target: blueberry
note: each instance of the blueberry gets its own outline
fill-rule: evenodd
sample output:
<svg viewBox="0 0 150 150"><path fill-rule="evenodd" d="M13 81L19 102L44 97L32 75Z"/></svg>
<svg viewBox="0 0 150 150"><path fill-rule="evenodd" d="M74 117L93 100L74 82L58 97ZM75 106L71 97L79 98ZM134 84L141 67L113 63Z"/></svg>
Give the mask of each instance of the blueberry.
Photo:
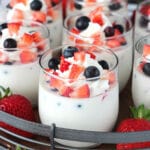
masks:
<svg viewBox="0 0 150 150"><path fill-rule="evenodd" d="M7 40L6 38L3 44L4 48L17 48L17 41L15 39L11 38L7 38Z"/></svg>
<svg viewBox="0 0 150 150"><path fill-rule="evenodd" d="M145 63L143 67L143 70L144 74L150 76L150 63Z"/></svg>
<svg viewBox="0 0 150 150"><path fill-rule="evenodd" d="M77 52L79 50L77 48L72 46L68 46L65 50L64 48L63 54L65 58L72 57L74 56L74 52Z"/></svg>
<svg viewBox="0 0 150 150"><path fill-rule="evenodd" d="M114 2L113 4L109 5L109 9L113 11L120 9L122 7L120 3L118 2Z"/></svg>
<svg viewBox="0 0 150 150"><path fill-rule="evenodd" d="M102 66L103 69L109 69L109 65L108 64L105 60L101 60L97 62Z"/></svg>
<svg viewBox="0 0 150 150"><path fill-rule="evenodd" d="M31 10L38 11L42 8L42 2L38 0L33 0L30 4L30 6Z"/></svg>
<svg viewBox="0 0 150 150"><path fill-rule="evenodd" d="M54 70L58 69L58 66L60 62L57 58L51 58L48 62L48 67L51 69L56 69Z"/></svg>
<svg viewBox="0 0 150 150"><path fill-rule="evenodd" d="M0 30L7 28L7 23L2 23L4 24L0 24Z"/></svg>
<svg viewBox="0 0 150 150"><path fill-rule="evenodd" d="M87 78L92 78L100 76L100 72L98 68L95 66L89 66L85 69L84 74L84 76Z"/></svg>
<svg viewBox="0 0 150 150"><path fill-rule="evenodd" d="M10 61L3 63L6 65L13 65L14 62L8 62Z"/></svg>
<svg viewBox="0 0 150 150"><path fill-rule="evenodd" d="M140 26L143 27L147 27L149 22L149 21L146 17L142 16L141 15L139 22Z"/></svg>
<svg viewBox="0 0 150 150"><path fill-rule="evenodd" d="M82 5L79 3L84 1L82 0L75 0L74 7L79 10L83 9L82 8Z"/></svg>
<svg viewBox="0 0 150 150"><path fill-rule="evenodd" d="M113 27L115 28L113 29L118 29L122 34L124 31L124 27L123 26L119 24L115 24Z"/></svg>
<svg viewBox="0 0 150 150"><path fill-rule="evenodd" d="M113 36L115 32L113 27L109 26L105 28L104 32L106 37L108 37Z"/></svg>
<svg viewBox="0 0 150 150"><path fill-rule="evenodd" d="M80 30L85 30L89 25L90 19L86 16L82 16L76 20L76 28Z"/></svg>

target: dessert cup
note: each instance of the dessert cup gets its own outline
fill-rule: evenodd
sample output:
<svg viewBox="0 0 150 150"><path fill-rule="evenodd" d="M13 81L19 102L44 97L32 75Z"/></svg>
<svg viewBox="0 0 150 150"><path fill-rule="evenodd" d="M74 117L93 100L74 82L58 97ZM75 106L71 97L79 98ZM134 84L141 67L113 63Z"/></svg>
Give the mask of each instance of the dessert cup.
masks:
<svg viewBox="0 0 150 150"><path fill-rule="evenodd" d="M49 43L49 32L47 28L47 27L40 23L26 20L22 21L7 22L0 24L1 29L0 34L0 85L4 86L5 87L9 87L12 89L13 93L17 93L22 95L28 98L31 102L33 106L37 106L38 92L38 88L39 70L38 59L41 54L46 50L50 48Z"/></svg>
<svg viewBox="0 0 150 150"><path fill-rule="evenodd" d="M52 48L56 46L57 46L61 45L62 35L62 23L63 19L62 12L62 4L61 0L56 1L52 0L46 1L48 0L25 0L15 1L11 0L6 4L5 2L5 6L2 7L6 9L2 9L1 12L6 11L5 16L6 20L10 21L19 19L36 21L44 24L47 25L48 28L50 32L50 44Z"/></svg>
<svg viewBox="0 0 150 150"><path fill-rule="evenodd" d="M150 95L150 75L148 73L148 66L150 62L150 35L142 37L140 40L139 39L135 45L135 50L134 63L132 79L132 93L133 101L136 106L143 104L146 106L144 107L150 108L150 103L149 99Z"/></svg>
<svg viewBox="0 0 150 150"><path fill-rule="evenodd" d="M146 35L150 34L150 12L149 14L150 8L150 0L144 0L143 2L139 3L139 4L136 11L135 24L135 41L136 41L142 37L142 36L146 36Z"/></svg>
<svg viewBox="0 0 150 150"><path fill-rule="evenodd" d="M117 76L117 69L118 61L116 55L112 51L100 49L99 47L91 45L62 45L62 46L48 51L43 54L39 61L41 68L40 80L39 85L39 102L38 106L40 119L42 124L50 125L54 123L58 127L73 129L81 130L98 131L111 131L115 124L118 116L119 92ZM71 141L59 139L55 140L60 143L68 146L77 147L89 147L97 145L93 143ZM97 73L97 76L88 78L86 72L88 67L92 66L96 67L101 70L99 76ZM56 70L49 68L49 61L54 58L61 59L57 69ZM66 48L68 49L73 48L77 48L79 52L75 52L72 56L64 59ZM68 63L71 63L70 67L66 67ZM105 64L96 64L101 61ZM107 65L104 63L107 62ZM101 69L101 65L103 66ZM92 52L90 50L91 48Z"/></svg>
<svg viewBox="0 0 150 150"><path fill-rule="evenodd" d="M113 12L117 13L116 12L120 14L126 14L127 12L127 1L123 0L103 0L99 1L97 0L93 1L89 2L91 1L81 0L69 0L67 6L67 15L78 13L82 11L92 10L99 7L103 9L105 11L109 12Z"/></svg>
<svg viewBox="0 0 150 150"><path fill-rule="evenodd" d="M101 47L106 47L111 49L117 55L119 60L118 68L119 88L121 92L126 85L130 77L132 68L133 46L133 31L132 23L128 17L124 17L114 13L108 13L98 12L96 8L96 12L95 10L88 12L86 12L69 16L65 19L64 23L63 36L63 42L64 44L69 43L75 43L73 44L80 43L86 43L95 44ZM95 21L90 21L89 26L84 30L79 31L76 27L77 22L84 16L94 20ZM112 28L116 28L115 29L113 29L114 34L115 35L111 36L106 35L106 32L110 30L111 33ZM94 17L91 15L95 14L95 18L97 19L93 19ZM103 25L100 25L101 22L103 22ZM120 32L118 35L118 31Z"/></svg>

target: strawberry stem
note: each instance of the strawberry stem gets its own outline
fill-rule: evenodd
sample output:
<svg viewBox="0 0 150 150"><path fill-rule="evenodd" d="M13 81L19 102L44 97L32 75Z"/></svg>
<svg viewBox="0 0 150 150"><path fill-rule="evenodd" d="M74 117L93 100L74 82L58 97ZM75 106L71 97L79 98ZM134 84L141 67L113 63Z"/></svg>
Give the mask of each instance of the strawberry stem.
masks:
<svg viewBox="0 0 150 150"><path fill-rule="evenodd" d="M143 119L141 118L148 120L150 120L150 109L144 108L146 107L142 104L143 105L139 105L136 109L136 107L130 107L130 108L133 118L138 118Z"/></svg>
<svg viewBox="0 0 150 150"><path fill-rule="evenodd" d="M5 89L3 86L0 86L0 99L5 98L3 97L7 97L11 95L12 95L12 93L9 87Z"/></svg>

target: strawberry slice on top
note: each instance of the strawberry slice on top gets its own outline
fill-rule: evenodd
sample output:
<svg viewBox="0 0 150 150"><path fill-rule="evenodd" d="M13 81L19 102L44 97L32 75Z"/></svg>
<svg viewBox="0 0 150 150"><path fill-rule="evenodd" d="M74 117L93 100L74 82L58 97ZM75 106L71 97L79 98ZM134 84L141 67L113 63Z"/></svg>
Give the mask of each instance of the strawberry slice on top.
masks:
<svg viewBox="0 0 150 150"><path fill-rule="evenodd" d="M11 22L13 23L9 23L7 24L8 28L9 31L11 35L16 34L17 35L22 24L21 22Z"/></svg>

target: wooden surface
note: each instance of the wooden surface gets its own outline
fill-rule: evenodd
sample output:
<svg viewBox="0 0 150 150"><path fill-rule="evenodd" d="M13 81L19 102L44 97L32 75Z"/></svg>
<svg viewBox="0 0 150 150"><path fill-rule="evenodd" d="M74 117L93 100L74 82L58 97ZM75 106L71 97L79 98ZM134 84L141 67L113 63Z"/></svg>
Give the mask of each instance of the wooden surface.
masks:
<svg viewBox="0 0 150 150"><path fill-rule="evenodd" d="M118 119L115 127L114 130L115 132L115 129L119 122L124 119L128 117L130 117L130 113L129 106L132 106L133 104L133 102L131 96L131 82L129 81L127 85L124 89L120 94L119 111ZM0 132L0 135L2 135L9 139L13 139L13 140L25 145L26 145L36 150L47 150L50 148L46 147L42 147L38 145L33 144L19 140L20 139L14 139L13 137L9 136L8 135L3 133L4 132ZM96 148L98 150L104 150L111 149L109 150L115 149L115 145L107 144L103 144ZM0 144L6 147L9 147L10 150L14 150L15 149L14 146L11 145L1 140L0 139ZM41 137L37 137L34 139L46 142L49 142L49 139L48 139ZM37 109L35 109L35 112L38 120L39 120L38 113Z"/></svg>

